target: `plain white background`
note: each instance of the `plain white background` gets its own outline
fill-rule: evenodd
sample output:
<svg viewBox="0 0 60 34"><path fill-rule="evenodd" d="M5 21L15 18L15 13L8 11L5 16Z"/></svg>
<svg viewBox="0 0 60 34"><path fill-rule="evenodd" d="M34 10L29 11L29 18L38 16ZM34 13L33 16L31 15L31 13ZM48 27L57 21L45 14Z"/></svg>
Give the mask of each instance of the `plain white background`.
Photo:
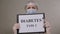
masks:
<svg viewBox="0 0 60 34"><path fill-rule="evenodd" d="M12 27L15 22L16 24L17 19L16 16L18 13L22 14L20 13L25 13L24 7L27 2L27 0L0 0L0 34L13 34ZM35 0L35 1L39 6L39 11L37 12L44 12L46 15L46 19L50 24L51 22L52 30L52 34L60 34L60 0Z"/></svg>

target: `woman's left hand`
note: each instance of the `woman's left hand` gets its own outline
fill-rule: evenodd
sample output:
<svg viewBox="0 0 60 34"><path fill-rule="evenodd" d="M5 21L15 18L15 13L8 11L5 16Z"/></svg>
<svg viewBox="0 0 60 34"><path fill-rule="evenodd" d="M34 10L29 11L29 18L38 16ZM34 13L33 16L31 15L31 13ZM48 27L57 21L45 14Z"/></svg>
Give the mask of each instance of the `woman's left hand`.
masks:
<svg viewBox="0 0 60 34"><path fill-rule="evenodd" d="M45 24L46 30L46 34L51 34L51 27L50 23L46 21Z"/></svg>

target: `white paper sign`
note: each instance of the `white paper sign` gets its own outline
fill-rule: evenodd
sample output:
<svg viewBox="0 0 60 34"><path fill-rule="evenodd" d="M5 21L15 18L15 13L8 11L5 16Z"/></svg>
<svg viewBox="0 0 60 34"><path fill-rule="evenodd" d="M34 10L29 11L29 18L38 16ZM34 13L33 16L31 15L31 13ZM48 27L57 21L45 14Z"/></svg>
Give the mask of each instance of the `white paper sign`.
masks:
<svg viewBox="0 0 60 34"><path fill-rule="evenodd" d="M20 25L19 32L19 33L23 33L32 32L45 32L44 23L44 21L43 16L44 18L43 14L33 14L29 15L20 15L18 16L19 20L18 20Z"/></svg>

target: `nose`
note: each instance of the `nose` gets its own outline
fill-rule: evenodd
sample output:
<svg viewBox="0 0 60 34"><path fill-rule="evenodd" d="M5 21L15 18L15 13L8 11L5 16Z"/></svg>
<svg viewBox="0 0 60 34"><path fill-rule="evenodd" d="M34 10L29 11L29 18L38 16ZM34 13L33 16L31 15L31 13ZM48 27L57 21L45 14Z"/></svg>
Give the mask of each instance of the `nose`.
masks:
<svg viewBox="0 0 60 34"><path fill-rule="evenodd" d="M33 9L31 6L30 9Z"/></svg>

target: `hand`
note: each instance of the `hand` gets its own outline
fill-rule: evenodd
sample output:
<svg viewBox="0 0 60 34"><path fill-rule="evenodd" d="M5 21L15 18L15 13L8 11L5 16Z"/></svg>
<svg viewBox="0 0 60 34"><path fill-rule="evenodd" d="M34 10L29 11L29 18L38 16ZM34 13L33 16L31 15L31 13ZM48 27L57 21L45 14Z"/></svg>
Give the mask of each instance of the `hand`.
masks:
<svg viewBox="0 0 60 34"><path fill-rule="evenodd" d="M45 25L46 29L46 33L44 34L51 34L51 25L46 21Z"/></svg>
<svg viewBox="0 0 60 34"><path fill-rule="evenodd" d="M13 26L13 30L14 34L17 34L17 31L16 30L20 28L19 24L20 25L19 23L15 23Z"/></svg>
<svg viewBox="0 0 60 34"><path fill-rule="evenodd" d="M51 26L47 21L45 24L46 29L46 33L44 34L51 34ZM19 29L21 27L19 25L21 24L17 23L15 25L14 23L13 30L14 34L18 34L17 33L16 29Z"/></svg>

